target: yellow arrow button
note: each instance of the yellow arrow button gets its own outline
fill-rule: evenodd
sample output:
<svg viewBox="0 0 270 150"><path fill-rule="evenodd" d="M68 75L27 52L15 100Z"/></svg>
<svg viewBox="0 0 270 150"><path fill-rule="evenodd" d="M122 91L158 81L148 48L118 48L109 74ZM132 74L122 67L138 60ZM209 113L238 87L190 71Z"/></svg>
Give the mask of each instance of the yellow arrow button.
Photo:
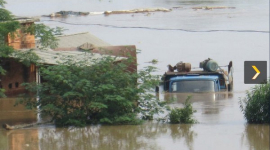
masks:
<svg viewBox="0 0 270 150"><path fill-rule="evenodd" d="M260 72L257 68L256 66L252 66L253 68L256 72L256 73L253 77L252 79L255 80L258 76L260 73Z"/></svg>

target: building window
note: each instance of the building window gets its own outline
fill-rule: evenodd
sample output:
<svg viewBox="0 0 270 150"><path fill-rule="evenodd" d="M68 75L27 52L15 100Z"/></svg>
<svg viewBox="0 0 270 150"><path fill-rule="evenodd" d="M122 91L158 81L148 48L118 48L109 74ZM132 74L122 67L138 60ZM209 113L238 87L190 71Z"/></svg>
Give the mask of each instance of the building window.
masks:
<svg viewBox="0 0 270 150"><path fill-rule="evenodd" d="M17 88L19 87L19 83L17 81L15 84L16 89Z"/></svg>
<svg viewBox="0 0 270 150"><path fill-rule="evenodd" d="M12 89L12 83L11 83L8 85L9 89Z"/></svg>

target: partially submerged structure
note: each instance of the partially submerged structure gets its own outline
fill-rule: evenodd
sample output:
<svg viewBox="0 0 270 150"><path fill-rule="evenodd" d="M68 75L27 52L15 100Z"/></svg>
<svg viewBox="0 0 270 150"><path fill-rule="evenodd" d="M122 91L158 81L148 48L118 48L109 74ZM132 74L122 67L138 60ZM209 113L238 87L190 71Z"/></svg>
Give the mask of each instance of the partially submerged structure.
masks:
<svg viewBox="0 0 270 150"><path fill-rule="evenodd" d="M74 16L83 16L92 15L103 14L105 15L120 14L142 13L159 12L168 12L172 11L171 9L161 8L138 8L140 9L123 10L106 11L102 12L88 12L72 11L61 11L57 12L47 15L43 15L43 17L66 17L71 15Z"/></svg>
<svg viewBox="0 0 270 150"><path fill-rule="evenodd" d="M17 50L24 52L30 51L36 54L42 60L40 63L51 65L56 65L60 61L62 57L67 56L72 56L79 60L80 59L95 59L103 57L118 57L114 60L120 61L130 56L134 58L134 63L129 67L129 71L133 72L137 71L136 47L134 45L122 46L113 46L90 34L91 33L81 33L69 35L58 36L57 38L59 43L58 48L54 49L39 49L39 43L35 41L34 35L27 34L23 36L18 36L14 38L8 38L7 44ZM8 72L4 75L0 75L0 88L5 89L5 94L9 97L15 97L19 94L26 92L25 88L21 84L25 82L35 82L40 83L41 79L38 66L31 64L29 67L12 57L4 59L1 59L1 66ZM21 18L19 21L27 26L33 24L35 20L28 18ZM22 35L22 32L17 31Z"/></svg>

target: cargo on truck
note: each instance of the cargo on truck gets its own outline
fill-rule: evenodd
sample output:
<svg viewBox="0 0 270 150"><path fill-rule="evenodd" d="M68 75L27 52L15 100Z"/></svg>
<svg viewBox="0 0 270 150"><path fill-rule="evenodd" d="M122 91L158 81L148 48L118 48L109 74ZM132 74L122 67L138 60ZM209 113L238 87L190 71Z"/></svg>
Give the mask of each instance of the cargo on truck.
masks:
<svg viewBox="0 0 270 150"><path fill-rule="evenodd" d="M210 58L204 60L199 63L199 67L193 70L190 63L180 62L174 66L168 65L168 71L163 74L162 79L162 84L161 88L166 92L173 93L201 93L208 92L231 91L233 88L233 70L232 61L229 62L228 65L222 66L218 65L216 61ZM159 88L156 89L159 91Z"/></svg>

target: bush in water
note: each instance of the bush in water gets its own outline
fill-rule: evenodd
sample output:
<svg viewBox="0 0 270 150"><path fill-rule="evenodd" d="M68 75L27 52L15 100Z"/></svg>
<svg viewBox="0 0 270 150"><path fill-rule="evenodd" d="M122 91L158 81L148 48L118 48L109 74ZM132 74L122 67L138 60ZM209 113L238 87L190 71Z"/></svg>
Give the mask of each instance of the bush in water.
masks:
<svg viewBox="0 0 270 150"><path fill-rule="evenodd" d="M197 121L193 119L192 118L193 113L197 111L195 110L194 110L189 100L191 97L189 96L186 100L184 104L184 108L173 108L169 114L169 117L170 123L174 124L179 123L196 123Z"/></svg>
<svg viewBox="0 0 270 150"><path fill-rule="evenodd" d="M153 115L160 112L161 104L154 94L154 88L158 83L158 76L152 75L151 74L156 68L149 66L142 70L134 73L127 71L128 69L129 63L133 63L132 58L128 58L122 63L114 63L117 61L112 57L103 57L98 59L92 60L88 58L79 61L69 57L67 58L63 58L64 62L60 64L52 66L41 66L41 75L44 82L38 85L35 83L28 83L24 84L29 91L33 94L38 93L35 95L31 95L21 99L20 103L24 104L29 108L35 109L38 105L40 111L46 115L50 115L57 125L63 126L68 125L83 126L87 124L97 123L106 124L136 124L142 121L137 116L137 114L142 114L141 118L153 118L149 114Z"/></svg>
<svg viewBox="0 0 270 150"><path fill-rule="evenodd" d="M265 84L263 84L257 85L250 90L252 91L248 91L246 92L246 96L244 99L240 99L240 107L244 115L244 116L248 123L270 123L270 80Z"/></svg>

